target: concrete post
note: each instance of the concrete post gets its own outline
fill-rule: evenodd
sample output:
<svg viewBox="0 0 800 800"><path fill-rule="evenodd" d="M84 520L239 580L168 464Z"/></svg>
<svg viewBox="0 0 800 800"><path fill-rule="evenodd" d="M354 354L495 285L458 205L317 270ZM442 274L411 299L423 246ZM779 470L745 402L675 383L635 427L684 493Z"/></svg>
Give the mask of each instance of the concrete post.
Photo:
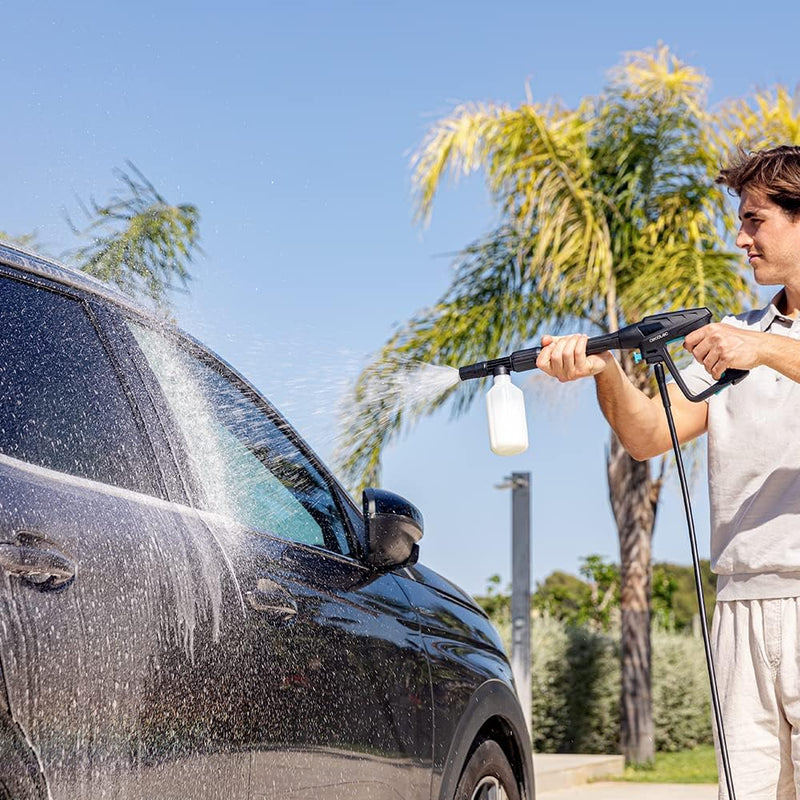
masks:
<svg viewBox="0 0 800 800"><path fill-rule="evenodd" d="M531 729L531 618L530 607L531 585L530 472L516 472L511 474L512 500L512 590L511 605L512 639L511 665L529 733Z"/></svg>

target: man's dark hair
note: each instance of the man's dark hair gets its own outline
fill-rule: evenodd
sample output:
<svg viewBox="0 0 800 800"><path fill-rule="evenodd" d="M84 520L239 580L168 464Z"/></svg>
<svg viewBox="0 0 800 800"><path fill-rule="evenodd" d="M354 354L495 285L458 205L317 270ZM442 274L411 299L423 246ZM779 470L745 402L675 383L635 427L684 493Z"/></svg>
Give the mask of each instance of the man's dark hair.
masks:
<svg viewBox="0 0 800 800"><path fill-rule="evenodd" d="M740 197L745 189L762 194L781 208L793 222L800 216L800 147L784 145L775 148L749 152L740 149L727 166L721 170L715 182L725 185Z"/></svg>

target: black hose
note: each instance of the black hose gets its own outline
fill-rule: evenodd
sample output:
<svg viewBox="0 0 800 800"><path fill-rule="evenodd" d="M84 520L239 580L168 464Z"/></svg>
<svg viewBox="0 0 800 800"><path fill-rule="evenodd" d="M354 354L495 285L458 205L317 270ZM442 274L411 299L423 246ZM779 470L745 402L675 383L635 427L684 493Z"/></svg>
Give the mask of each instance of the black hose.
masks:
<svg viewBox="0 0 800 800"><path fill-rule="evenodd" d="M706 613L697 543L690 498L678 437L676 431L669 398L664 368L662 363L655 363L654 368L658 386L666 414L670 434L677 465L687 521L692 557L696 592L709 679L714 717L716 723L718 743L729 800L735 800L735 795L721 711L706 617Z"/></svg>

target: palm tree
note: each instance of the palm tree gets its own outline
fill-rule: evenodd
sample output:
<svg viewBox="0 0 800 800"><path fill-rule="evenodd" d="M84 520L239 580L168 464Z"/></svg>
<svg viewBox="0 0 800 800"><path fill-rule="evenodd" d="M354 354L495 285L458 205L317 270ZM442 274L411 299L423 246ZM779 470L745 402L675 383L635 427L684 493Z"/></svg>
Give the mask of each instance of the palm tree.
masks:
<svg viewBox="0 0 800 800"><path fill-rule="evenodd" d="M0 230L0 241L2 241L25 249L41 251L41 245L35 232L27 234L16 235L12 235Z"/></svg>
<svg viewBox="0 0 800 800"><path fill-rule="evenodd" d="M68 222L76 234L88 239L88 243L69 253L79 269L117 286L128 294L152 301L155 305L166 306L168 291L184 288L190 279L189 267L195 252L199 250L199 211L191 204L169 204L153 185L133 163L126 162L129 171L117 170L116 174L123 188L123 192L113 195L107 203L101 205L94 200L81 206L87 220L85 227L79 229L68 217Z"/></svg>
<svg viewBox="0 0 800 800"><path fill-rule="evenodd" d="M715 315L739 308L749 293L741 259L730 248L731 221L724 194L713 183L721 160L722 130L706 107L706 78L661 46L654 50L629 54L611 74L603 94L584 100L573 110L556 101L541 105L530 100L516 109L490 103L461 106L432 127L413 160L418 220L428 221L436 192L446 174L456 177L481 169L500 213L501 225L460 254L450 288L435 306L422 311L392 336L358 379L337 459L348 484L355 489L379 481L380 453L415 418L452 401L458 414L477 396L476 382L448 387L432 401L409 406L396 394L389 396L378 386L409 359L456 366L497 356L561 329L609 332L652 312L707 305ZM654 758L650 671L651 541L664 468L664 458L654 474L649 463L631 460L612 432L606 462L609 495L619 534L621 571L621 747L629 763L646 763ZM622 367L634 383L652 396L654 388L648 372L623 354Z"/></svg>

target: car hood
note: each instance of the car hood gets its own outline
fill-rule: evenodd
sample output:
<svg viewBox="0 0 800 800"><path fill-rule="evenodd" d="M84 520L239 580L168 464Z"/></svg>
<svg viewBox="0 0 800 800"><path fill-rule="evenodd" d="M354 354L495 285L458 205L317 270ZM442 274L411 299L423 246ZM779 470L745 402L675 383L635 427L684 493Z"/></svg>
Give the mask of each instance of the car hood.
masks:
<svg viewBox="0 0 800 800"><path fill-rule="evenodd" d="M485 616L485 612L475 601L472 596L454 583L437 572L426 566L418 563L406 570L414 580Z"/></svg>

